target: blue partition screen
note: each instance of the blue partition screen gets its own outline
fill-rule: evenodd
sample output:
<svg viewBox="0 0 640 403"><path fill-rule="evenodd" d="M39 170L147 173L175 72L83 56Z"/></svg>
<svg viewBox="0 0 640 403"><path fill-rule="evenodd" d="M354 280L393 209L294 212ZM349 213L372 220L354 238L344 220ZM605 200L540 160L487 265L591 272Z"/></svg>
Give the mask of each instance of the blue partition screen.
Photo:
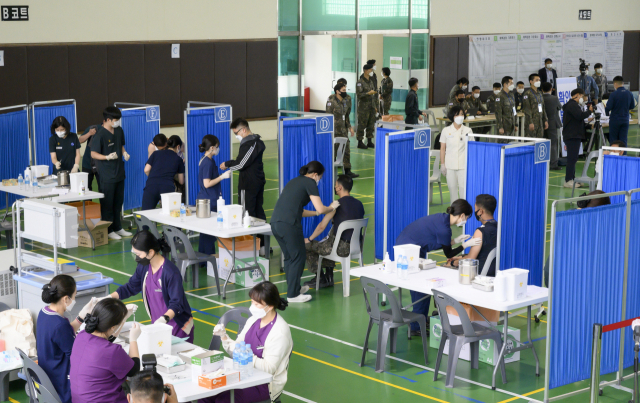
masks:
<svg viewBox="0 0 640 403"><path fill-rule="evenodd" d="M630 223L629 255L628 266L626 304L625 319L640 317L640 261L638 258L638 245L640 245L640 200L633 200L631 208ZM633 365L634 357L634 343L631 329L627 328L625 331L624 356L624 367L626 368ZM634 193L633 196L637 195L639 193Z"/></svg>
<svg viewBox="0 0 640 403"><path fill-rule="evenodd" d="M621 320L624 261L626 215L626 203L617 204L579 210L570 210L557 213L555 233L552 300L550 316L551 323L550 346L550 389L591 378L591 362L592 330L594 323L611 324ZM602 347L601 375L617 371L619 359L620 329L603 334Z"/></svg>
<svg viewBox="0 0 640 403"><path fill-rule="evenodd" d="M500 144L472 141L469 140L467 148L467 169L466 192L466 200L474 207L476 197L481 194L489 194L494 196L497 201L499 197L500 181L500 162L502 145ZM480 227L481 223L474 218L468 220L465 226L465 233L471 235ZM495 214L497 220L497 206Z"/></svg>
<svg viewBox="0 0 640 403"><path fill-rule="evenodd" d="M35 106L33 120L34 118L35 131L33 139L35 147L35 165L49 165L49 173L53 172L53 167L49 150L49 140L52 135L51 130L51 125L54 119L59 116L63 116L69 121L71 128L71 132L77 133L76 122L76 113L74 103L67 105L45 106Z"/></svg>
<svg viewBox="0 0 640 403"><path fill-rule="evenodd" d="M385 165L388 169L387 190L386 196L387 202L387 251L391 259L394 259L393 247L397 238L404 228L414 221L429 214L429 194L430 148L414 148L415 131L390 135L386 135L394 130L378 128L376 138L375 190L376 210L375 208L376 258L383 259L384 233L384 187ZM388 140L388 154L385 155L385 144Z"/></svg>
<svg viewBox="0 0 640 403"><path fill-rule="evenodd" d="M603 166L602 190L606 193L610 193L620 191L625 191L640 188L640 158L628 156L622 156L604 155ZM613 204L625 202L624 195L610 197ZM634 193L632 199L636 200L640 199L640 193Z"/></svg>
<svg viewBox="0 0 640 403"><path fill-rule="evenodd" d="M121 126L124 132L125 140L125 149L130 156L129 161L124 161L126 178L125 181L124 210L128 210L141 207L142 197L147 178L144 172L144 168L148 159L148 145L153 141L153 137L160 132L160 121L154 121L147 122L145 109L139 109L129 110L123 109L122 113Z"/></svg>
<svg viewBox="0 0 640 403"><path fill-rule="evenodd" d="M212 134L217 137L220 142L220 151L218 155L213 157L216 166L231 159L231 144L230 121L220 122L216 123L216 112L217 108L209 109L197 109L188 111L187 118L186 150L187 154L188 185L188 205L194 205L199 191L199 163L204 154L200 152L198 147L201 143L204 136L208 134ZM230 180L225 180L221 182L222 188L222 195L225 200L225 204L232 204L232 188ZM217 206L212 206L215 210Z"/></svg>
<svg viewBox="0 0 640 403"><path fill-rule="evenodd" d="M308 119L283 120L283 129L279 139L282 143L283 156L281 154L283 169L280 179L283 187L292 179L298 176L301 167L314 160L321 162L325 168L325 172L319 184L319 194L323 204L327 207L334 199L333 162L333 141L331 133L316 133L316 118ZM302 218L304 236L309 238L324 216ZM325 230L317 239L322 239L330 232L330 225ZM314 206L310 202L304 209L314 211Z"/></svg>
<svg viewBox="0 0 640 403"><path fill-rule="evenodd" d="M29 164L29 145L28 140L29 136L28 119L26 110L0 114L0 160L3 162L0 165L0 179L18 178L18 175L23 174L24 170ZM9 194L9 207L21 196ZM0 197L0 208L6 208L6 197Z"/></svg>

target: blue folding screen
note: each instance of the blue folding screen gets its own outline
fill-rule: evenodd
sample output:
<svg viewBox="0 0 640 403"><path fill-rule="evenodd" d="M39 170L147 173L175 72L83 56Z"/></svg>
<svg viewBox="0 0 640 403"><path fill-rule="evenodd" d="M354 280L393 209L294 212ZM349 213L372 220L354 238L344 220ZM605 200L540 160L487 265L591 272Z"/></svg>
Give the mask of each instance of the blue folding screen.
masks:
<svg viewBox="0 0 640 403"><path fill-rule="evenodd" d="M18 178L29 164L29 145L28 140L29 136L28 119L26 110L0 114L0 162L0 179ZM11 194L9 196L9 208L19 196ZM0 197L0 208L6 208L6 197Z"/></svg>
<svg viewBox="0 0 640 403"><path fill-rule="evenodd" d="M394 259L393 247L398 236L406 226L416 220L429 214L429 196L430 148L414 148L415 131L389 135L393 130L378 128L376 136L375 187L375 223L376 245L376 259L383 259L384 241L384 207L385 195L387 200L387 251L391 259ZM385 165L388 169L387 189L386 196L384 189ZM388 138L388 155L384 152Z"/></svg>
<svg viewBox="0 0 640 403"><path fill-rule="evenodd" d="M298 176L301 167L314 160L321 162L325 168L325 172L318 186L320 198L326 207L334 201L333 156L333 139L331 133L316 133L316 118L307 119L282 120L283 128L279 140L281 144L282 155L280 155L283 170L280 177L282 188L292 179ZM310 236L324 216L302 218L304 237ZM321 239L329 233L330 225L325 230L317 239ZM314 206L310 202L304 209L314 211Z"/></svg>
<svg viewBox="0 0 640 403"><path fill-rule="evenodd" d="M606 193L621 191L625 191L640 188L640 157L603 155L603 167L602 190ZM610 197L612 203L620 203L624 201L624 195ZM640 199L640 193L634 193L632 199L635 200Z"/></svg>
<svg viewBox="0 0 640 403"><path fill-rule="evenodd" d="M212 157L218 167L221 163L231 159L231 145L230 120L220 122L216 123L216 112L217 108L201 109L189 110L187 116L186 153L187 153L188 187L188 204L195 205L196 198L199 191L199 186L198 169L200 161L204 154L200 152L198 147L205 135L212 134L217 137L220 142L220 150L219 155ZM230 180L225 180L221 182L222 190L222 195L225 200L225 204L232 204L232 185Z"/></svg>
<svg viewBox="0 0 640 403"><path fill-rule="evenodd" d="M51 130L51 125L54 119L59 116L63 116L69 121L71 128L71 132L77 133L76 122L76 112L74 103L67 105L43 106L36 106L33 110L34 115L32 118L34 122L35 130L33 141L35 148L35 156L34 165L48 165L50 168L48 173L52 173L53 166L51 162L51 158L49 150L49 140L52 135Z"/></svg>
<svg viewBox="0 0 640 403"><path fill-rule="evenodd" d="M147 122L147 116L146 109L134 109L130 110L124 109L122 111L121 126L124 132L125 140L125 149L130 156L130 160L124 162L126 178L125 182L124 210L128 210L141 207L142 197L147 178L144 172L144 168L148 159L148 145L153 141L153 137L160 132L160 121L151 121Z"/></svg>
<svg viewBox="0 0 640 403"><path fill-rule="evenodd" d="M628 270L627 281L626 304L625 319L640 317L640 261L638 258L638 250L640 243L640 200L632 200L630 220L630 229ZM625 331L624 354L624 367L626 368L633 365L634 357L634 343L631 329L627 328ZM635 196L639 193L635 193L631 196Z"/></svg>
<svg viewBox="0 0 640 403"><path fill-rule="evenodd" d="M521 268L529 270L528 284L542 286L543 255L546 225L545 216L547 164L543 163L534 164L534 146L523 146L505 149L503 188L502 218L498 217L499 211L495 211L495 218L501 221L501 242L500 269ZM500 156L502 145L482 142L470 141L468 147L467 187L466 194L467 200L473 207L477 194L492 194L498 201L500 188ZM480 225L479 221L472 219L467 221L465 232L471 236Z"/></svg>
<svg viewBox="0 0 640 403"><path fill-rule="evenodd" d="M550 388L554 388L589 378L591 373L592 330L594 323L608 324L621 321L622 297L621 290L623 286L626 213L626 203L586 209L558 212L556 220L552 288L550 351ZM603 334L602 348L601 375L617 371L619 359L620 330Z"/></svg>

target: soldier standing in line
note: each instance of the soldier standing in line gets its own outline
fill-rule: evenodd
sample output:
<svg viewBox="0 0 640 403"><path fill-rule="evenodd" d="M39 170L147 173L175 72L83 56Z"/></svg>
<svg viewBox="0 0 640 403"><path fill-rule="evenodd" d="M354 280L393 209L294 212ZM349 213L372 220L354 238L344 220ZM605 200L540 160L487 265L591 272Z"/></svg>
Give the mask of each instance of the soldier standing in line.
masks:
<svg viewBox="0 0 640 403"><path fill-rule="evenodd" d="M363 73L358 81L356 85L356 94L358 101L358 106L357 115L358 121L357 129L358 149L374 148L374 144L372 141L377 111L376 104L378 101L377 91L375 84L371 78L373 75L373 66L370 64L365 64L363 68ZM363 143L365 128L366 130L367 144Z"/></svg>
<svg viewBox="0 0 640 403"><path fill-rule="evenodd" d="M334 136L337 137L347 138L347 141L343 159L344 169L344 174L354 179L360 175L351 172L349 131L351 131L351 136L353 136L353 129L352 129L348 118L348 114L350 111L350 101L347 100L346 85L340 82L334 87L334 93L328 98L326 106L326 112L332 114L334 117ZM334 145L334 153L337 153L337 149L338 145Z"/></svg>
<svg viewBox="0 0 640 403"><path fill-rule="evenodd" d="M525 127L527 130L527 137L544 138L544 130L548 130L548 119L547 117L542 93L538 90L541 84L539 74L535 73L529 76L529 80L531 87L524 92L522 104L522 110L525 116Z"/></svg>
<svg viewBox="0 0 640 403"><path fill-rule="evenodd" d="M393 82L390 76L390 69L386 67L383 67L382 70L383 79L381 83L381 91L380 98L383 102L383 111L382 115L389 115L389 112L392 100L393 86Z"/></svg>
<svg viewBox="0 0 640 403"><path fill-rule="evenodd" d="M496 104L495 102L501 91L501 84L497 82L493 84L493 92L488 98L486 104L488 110L493 108L494 112L495 110Z"/></svg>
<svg viewBox="0 0 640 403"><path fill-rule="evenodd" d="M496 108L496 122L499 134L506 136L513 136L517 129L517 123L515 99L512 93L513 89L514 89L513 78L509 76L505 76L502 80L502 91L497 95L495 100ZM505 139L500 139L498 143L507 143L510 141Z"/></svg>

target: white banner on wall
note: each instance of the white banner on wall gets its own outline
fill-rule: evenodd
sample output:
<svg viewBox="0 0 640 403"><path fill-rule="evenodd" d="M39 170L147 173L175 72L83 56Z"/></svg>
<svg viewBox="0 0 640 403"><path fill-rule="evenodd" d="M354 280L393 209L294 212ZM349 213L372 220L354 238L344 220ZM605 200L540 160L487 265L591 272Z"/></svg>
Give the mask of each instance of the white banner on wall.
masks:
<svg viewBox="0 0 640 403"><path fill-rule="evenodd" d="M493 80L493 35L482 35L480 36L469 36L469 79L472 86L477 85L484 90L492 88Z"/></svg>
<svg viewBox="0 0 640 403"><path fill-rule="evenodd" d="M560 102L563 107L571 98L570 92L577 88L577 82L575 77L568 77L566 78L558 78L557 82L558 96ZM562 153L562 157L567 157L567 150L562 135L562 128L560 128L561 147ZM560 114L561 121L563 121L563 112L561 109ZM583 149L581 144L580 149L580 154L583 154Z"/></svg>
<svg viewBox="0 0 640 403"><path fill-rule="evenodd" d="M563 40L563 34L558 33L552 34L545 33L541 35L540 66L544 66L544 59L550 58L554 67L556 70L558 77L562 77L562 62Z"/></svg>
<svg viewBox="0 0 640 403"><path fill-rule="evenodd" d="M521 81L525 83L525 87L529 86L528 76L534 72L537 72L540 68L540 58L541 46L540 42L541 34L523 34L518 36L518 58L517 71L516 82Z"/></svg>
<svg viewBox="0 0 640 403"><path fill-rule="evenodd" d="M624 31L619 31L617 32L605 32L605 60L604 64L605 68L605 74L612 79L617 75L622 75L622 67L624 36Z"/></svg>
<svg viewBox="0 0 640 403"><path fill-rule="evenodd" d="M494 37L493 56L494 71L493 78L493 82L500 82L503 76L507 76L516 77L517 73L518 47L517 35L513 34L507 34L505 35L498 35Z"/></svg>

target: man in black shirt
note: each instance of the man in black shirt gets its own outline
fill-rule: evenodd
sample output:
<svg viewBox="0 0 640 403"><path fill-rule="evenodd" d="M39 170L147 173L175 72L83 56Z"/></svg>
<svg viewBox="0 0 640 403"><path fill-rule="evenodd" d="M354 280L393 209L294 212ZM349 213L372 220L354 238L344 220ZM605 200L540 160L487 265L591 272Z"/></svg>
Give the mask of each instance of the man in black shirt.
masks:
<svg viewBox="0 0 640 403"><path fill-rule="evenodd" d="M419 84L418 78L411 78L408 83L410 87L410 90L407 96L405 103L405 123L410 124L418 124L418 121L421 115L426 116L426 113L421 112L419 106L417 93Z"/></svg>
<svg viewBox="0 0 640 403"><path fill-rule="evenodd" d="M104 120L91 141L91 156L95 161L98 171L100 183L99 187L104 196L101 200L101 220L112 222L108 230L108 238L117 240L123 236L128 236L132 234L123 229L121 223L121 215L124 199L125 168L123 158L127 162L130 157L125 148L125 139L120 120L122 115L119 109L115 107L106 107L103 113Z"/></svg>
<svg viewBox="0 0 640 403"><path fill-rule="evenodd" d="M337 179L334 188L335 193L341 198L337 201L341 204L335 211L325 215L323 219L309 238L305 239L306 259L308 270L312 273L317 274L319 255L326 256L330 254L335 243L336 231L341 223L348 220L362 219L364 216L364 208L362 202L349 195L353 185L353 179L346 175L340 175ZM333 271L335 266L335 262L328 260L323 260L322 268L325 268L325 273L321 273L320 288L330 287L334 285L333 276ZM351 247L350 244L353 230L347 230L342 235L338 243L337 254L342 257L349 257ZM331 220L333 221L331 231L326 239L319 241L315 240L325 229ZM310 287L315 286L316 281L315 277L304 284Z"/></svg>

